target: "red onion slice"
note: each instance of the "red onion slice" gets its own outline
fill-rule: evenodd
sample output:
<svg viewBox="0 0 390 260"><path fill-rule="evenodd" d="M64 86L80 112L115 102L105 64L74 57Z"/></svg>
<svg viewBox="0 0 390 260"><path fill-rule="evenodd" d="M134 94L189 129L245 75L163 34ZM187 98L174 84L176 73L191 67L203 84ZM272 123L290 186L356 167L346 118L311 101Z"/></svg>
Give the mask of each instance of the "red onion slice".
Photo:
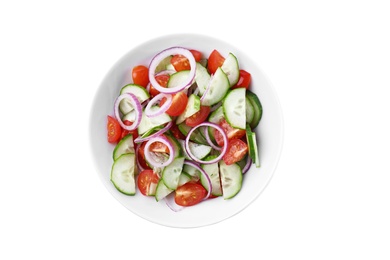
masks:
<svg viewBox="0 0 390 260"><path fill-rule="evenodd" d="M196 62L194 57L192 53L188 49L180 47L172 47L162 51L155 56L152 60L149 66L149 80L153 87L161 93L173 94L183 90L187 87L191 85L195 77L196 66ZM191 69L187 80L180 85L170 88L165 88L160 85L155 78L155 74L156 68L162 60L171 55L175 55L177 54L182 55L186 57L189 61Z"/></svg>
<svg viewBox="0 0 390 260"><path fill-rule="evenodd" d="M220 151L222 148L214 144L209 135L208 127L205 127L204 130L204 135L206 139L206 140L211 147L216 150Z"/></svg>
<svg viewBox="0 0 390 260"><path fill-rule="evenodd" d="M122 128L130 131L135 129L138 128L142 118L142 108L140 103L138 99L134 94L130 93L125 93L119 96L118 96L116 100L115 99L114 110L115 116ZM122 121L119 110L119 106L120 102L124 99L128 99L132 105L135 111L135 120L132 125L127 125Z"/></svg>
<svg viewBox="0 0 390 260"><path fill-rule="evenodd" d="M134 143L141 143L145 141L147 141L153 138L161 135L170 129L173 123L171 120L170 122L168 122L166 126L163 128L159 130L155 133L143 138L140 136L137 137L134 141Z"/></svg>
<svg viewBox="0 0 390 260"><path fill-rule="evenodd" d="M145 115L149 117L155 117L160 115L166 112L170 106L172 102L172 95L163 93L160 93L157 95L151 100L149 102L146 106L145 111ZM166 98L166 101L158 110L154 111L151 110L151 107L163 99L164 98Z"/></svg>
<svg viewBox="0 0 390 260"><path fill-rule="evenodd" d="M185 164L195 168L201 172L201 173L206 179L208 187L208 192L203 200L204 200L208 199L211 194L212 190L212 185L211 180L209 176L204 170L204 169L200 167L197 163L187 160L185 160L184 163Z"/></svg>
<svg viewBox="0 0 390 260"><path fill-rule="evenodd" d="M250 156L248 154L247 157L246 163L243 169L242 168L242 173L245 174L250 168L252 164L252 160Z"/></svg>
<svg viewBox="0 0 390 260"><path fill-rule="evenodd" d="M217 162L219 162L225 154L227 149L228 141L227 136L223 129L218 125L213 123L208 122L204 122L192 128L188 133L185 142L185 148L190 158L197 162L204 164L211 164ZM198 128L204 126L209 126L218 130L221 134L223 138L224 144L219 155L214 159L209 161L205 161L201 160L192 154L189 145L191 134Z"/></svg>
<svg viewBox="0 0 390 260"><path fill-rule="evenodd" d="M174 160L176 153L174 148L172 144L165 136L161 135L156 137L155 137L148 140L145 146L145 159L154 167L160 168L169 165ZM152 154L150 150L150 145L155 142L160 142L164 144L168 147L169 151L169 159L164 162L159 162L154 159Z"/></svg>

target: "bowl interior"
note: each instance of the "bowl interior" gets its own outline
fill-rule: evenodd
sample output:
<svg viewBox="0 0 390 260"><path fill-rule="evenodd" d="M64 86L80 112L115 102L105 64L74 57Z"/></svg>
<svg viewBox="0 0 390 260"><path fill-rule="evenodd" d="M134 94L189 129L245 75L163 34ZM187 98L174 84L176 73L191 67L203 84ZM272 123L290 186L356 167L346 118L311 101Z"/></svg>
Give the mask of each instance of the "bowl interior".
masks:
<svg viewBox="0 0 390 260"><path fill-rule="evenodd" d="M283 138L283 124L281 107L272 85L258 65L243 51L225 42L208 36L188 34L170 35L151 40L131 50L116 62L104 78L95 95L92 106L90 117L90 140L92 155L99 176L104 185L118 201L135 214L154 223L174 227L197 227L217 223L240 212L259 196L270 180L276 168L282 148ZM110 181L110 171L113 163L112 156L113 146L107 142L106 133L106 125L107 115L113 115L113 104L122 86L132 82L131 71L134 66L142 64L147 66L154 55L164 49L173 46L180 46L199 50L207 57L213 49L217 49L225 58L230 51L237 57L241 68L250 72L252 76L251 89L260 98L263 108L263 115L260 123L256 130L259 149L261 168L252 167L244 176L242 190L233 198L227 201L221 198L211 199L178 212L173 211L162 201L157 203L153 197L146 197L138 192L135 196L127 196L117 191Z"/></svg>

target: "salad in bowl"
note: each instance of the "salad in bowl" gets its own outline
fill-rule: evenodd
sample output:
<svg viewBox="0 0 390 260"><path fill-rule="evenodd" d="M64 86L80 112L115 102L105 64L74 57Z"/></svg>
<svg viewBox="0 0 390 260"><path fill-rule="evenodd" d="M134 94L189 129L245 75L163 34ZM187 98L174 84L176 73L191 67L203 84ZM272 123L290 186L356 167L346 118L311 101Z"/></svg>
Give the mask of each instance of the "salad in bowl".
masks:
<svg viewBox="0 0 390 260"><path fill-rule="evenodd" d="M216 223L237 213L247 206L259 195L271 178L280 154L282 142L282 122L280 106L271 85L260 70L245 54L234 47L215 39L198 35L172 35L150 41L128 53L114 66L105 78L96 95L91 113L91 146L100 177L107 188L123 205L136 214L155 223L176 227L193 227Z"/></svg>

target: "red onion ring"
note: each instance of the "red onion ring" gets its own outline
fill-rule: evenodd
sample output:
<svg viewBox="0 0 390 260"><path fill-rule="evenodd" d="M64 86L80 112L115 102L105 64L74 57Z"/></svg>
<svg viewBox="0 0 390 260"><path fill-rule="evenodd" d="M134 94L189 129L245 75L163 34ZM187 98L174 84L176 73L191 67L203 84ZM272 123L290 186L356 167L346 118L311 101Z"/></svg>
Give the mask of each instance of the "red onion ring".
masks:
<svg viewBox="0 0 390 260"><path fill-rule="evenodd" d="M208 122L204 122L192 128L188 133L185 142L185 147L188 154L190 158L197 162L204 164L210 164L215 163L220 161L225 154L227 149L228 143L227 135L226 134L222 128L218 125L213 123ZM214 128L218 130L221 134L223 138L224 144L219 155L219 156L212 160L208 161L204 161L199 159L195 156L192 153L190 149L189 144L190 138L192 134L197 128L201 127L202 126L209 126Z"/></svg>
<svg viewBox="0 0 390 260"><path fill-rule="evenodd" d="M153 99L149 101L145 108L145 115L149 117L153 117L158 116L166 112L172 103L172 95L163 93L160 93L154 97L153 98ZM164 98L166 98L166 101L159 109L155 111L151 111L151 107L157 103L159 101L163 99Z"/></svg>
<svg viewBox="0 0 390 260"><path fill-rule="evenodd" d="M250 156L248 154L247 157L246 163L243 169L242 168L242 173L245 174L250 168L252 164L252 160Z"/></svg>
<svg viewBox="0 0 390 260"><path fill-rule="evenodd" d="M211 180L207 173L205 172L203 168L200 167L197 163L187 160L185 160L184 163L185 164L195 168L200 171L202 175L206 178L208 186L208 192L203 200L206 200L211 195L212 191L212 185Z"/></svg>
<svg viewBox="0 0 390 260"><path fill-rule="evenodd" d="M152 60L149 66L149 80L153 87L161 93L173 94L181 91L187 87L191 85L195 77L196 67L196 62L194 57L192 53L188 49L180 47L172 47L162 51L155 56ZM156 68L162 60L171 55L175 55L176 54L183 55L188 59L191 67L188 79L180 85L170 88L165 88L160 85L155 78L155 74Z"/></svg>
<svg viewBox="0 0 390 260"><path fill-rule="evenodd" d="M141 143L145 141L147 141L153 138L161 135L170 129L173 123L171 120L170 122L168 122L166 126L163 128L159 130L155 133L143 138L140 136L137 137L134 141L134 143Z"/></svg>
<svg viewBox="0 0 390 260"><path fill-rule="evenodd" d="M220 151L222 148L214 144L209 135L208 127L205 127L204 130L204 135L206 139L206 140L211 147L216 150Z"/></svg>
<svg viewBox="0 0 390 260"><path fill-rule="evenodd" d="M119 96L118 96L116 100L115 99L114 110L115 116L122 128L130 131L135 129L138 128L142 118L142 108L140 103L138 99L134 94L130 93L125 93ZM135 120L131 126L127 125L122 121L119 110L119 106L120 102L124 99L129 99L135 111Z"/></svg>
<svg viewBox="0 0 390 260"><path fill-rule="evenodd" d="M175 202L174 197L174 193L169 194L168 196L164 197L164 199L166 204L172 211L177 212L178 212L184 209L186 207L178 205Z"/></svg>
<svg viewBox="0 0 390 260"><path fill-rule="evenodd" d="M145 159L154 167L164 167L170 164L174 160L176 153L174 148L172 144L165 136L161 135L156 137L155 137L148 140L145 146ZM154 160L151 153L149 149L151 144L155 142L160 142L164 144L168 147L169 151L169 157L167 161L161 163Z"/></svg>

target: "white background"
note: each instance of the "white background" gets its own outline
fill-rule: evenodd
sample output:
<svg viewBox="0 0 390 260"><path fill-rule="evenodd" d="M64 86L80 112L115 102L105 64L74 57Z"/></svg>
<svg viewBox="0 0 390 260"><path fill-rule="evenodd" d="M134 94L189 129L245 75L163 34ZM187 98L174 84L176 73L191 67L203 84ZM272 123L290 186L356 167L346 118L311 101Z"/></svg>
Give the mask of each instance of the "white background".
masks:
<svg viewBox="0 0 390 260"><path fill-rule="evenodd" d="M387 1L350 1L346 0L308 1L168 1L1 1L0 6L0 112L1 118L0 209L0 259L157 259L161 258L184 259L279 259L390 259L390 104L390 9ZM119 204L102 185L96 173L90 154L88 131L89 114L93 96L105 74L116 61L133 47L160 35L183 32L205 34L227 41L251 54L274 84L283 109L285 128L284 146L279 165L271 182L259 198L241 213L218 224L194 229L180 229L164 227L139 218Z"/></svg>

